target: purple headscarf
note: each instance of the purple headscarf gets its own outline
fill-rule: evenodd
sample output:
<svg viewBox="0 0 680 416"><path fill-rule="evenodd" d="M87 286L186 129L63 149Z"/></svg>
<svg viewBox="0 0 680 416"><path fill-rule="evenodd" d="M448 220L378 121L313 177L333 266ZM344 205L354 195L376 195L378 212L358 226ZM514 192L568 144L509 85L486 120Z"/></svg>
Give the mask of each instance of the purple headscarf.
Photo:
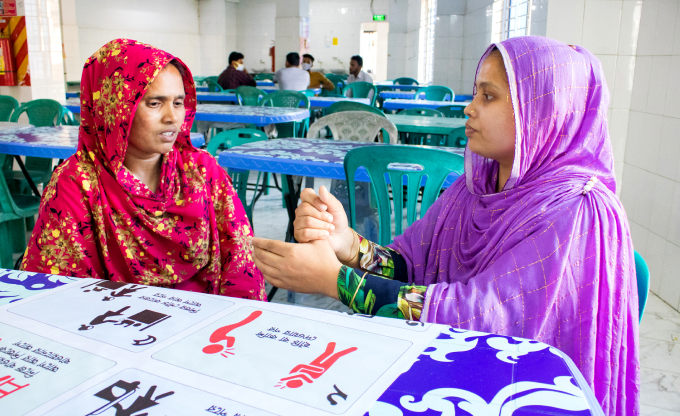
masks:
<svg viewBox="0 0 680 416"><path fill-rule="evenodd" d="M615 195L614 163L606 119L609 96L600 62L587 50L542 37L529 36L514 38L490 46L479 63L496 47L501 52L508 76L516 125L515 154L511 176L500 193L495 193L498 163L466 150L464 175L438 199L425 216L396 238L393 247L406 259L411 284L429 285L421 319L461 328L534 339L555 346L570 356L588 381L606 414L635 415L639 413L638 300L632 241L624 209ZM591 191L584 193L584 186L593 177L597 178Z"/></svg>

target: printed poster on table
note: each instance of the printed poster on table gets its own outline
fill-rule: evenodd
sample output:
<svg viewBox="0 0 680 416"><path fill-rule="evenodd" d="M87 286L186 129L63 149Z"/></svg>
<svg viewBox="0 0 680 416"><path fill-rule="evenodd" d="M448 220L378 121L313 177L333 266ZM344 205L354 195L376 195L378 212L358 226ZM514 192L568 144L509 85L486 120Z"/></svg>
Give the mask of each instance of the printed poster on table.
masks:
<svg viewBox="0 0 680 416"><path fill-rule="evenodd" d="M253 307L242 307L198 331L154 354L153 358L191 371L282 398L299 404L335 414L343 414L412 346L412 342L406 340L317 321Z"/></svg>
<svg viewBox="0 0 680 416"><path fill-rule="evenodd" d="M81 350L64 345L24 330L0 322L0 413L4 416L18 416L26 413L62 394L91 378L113 367L115 362Z"/></svg>
<svg viewBox="0 0 680 416"><path fill-rule="evenodd" d="M42 322L78 335L90 338L134 352L141 352L158 342L161 342L217 313L235 305L224 297L216 297L190 292L118 282L89 279L83 279L82 283L73 287L9 309L12 313Z"/></svg>

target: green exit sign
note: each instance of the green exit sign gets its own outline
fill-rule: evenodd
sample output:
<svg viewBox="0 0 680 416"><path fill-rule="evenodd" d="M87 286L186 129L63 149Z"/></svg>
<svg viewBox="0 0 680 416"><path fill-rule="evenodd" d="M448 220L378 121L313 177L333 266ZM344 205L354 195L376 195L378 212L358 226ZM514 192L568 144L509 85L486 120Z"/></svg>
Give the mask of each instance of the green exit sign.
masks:
<svg viewBox="0 0 680 416"><path fill-rule="evenodd" d="M385 21L386 19L386 15L373 15L373 20L376 21Z"/></svg>

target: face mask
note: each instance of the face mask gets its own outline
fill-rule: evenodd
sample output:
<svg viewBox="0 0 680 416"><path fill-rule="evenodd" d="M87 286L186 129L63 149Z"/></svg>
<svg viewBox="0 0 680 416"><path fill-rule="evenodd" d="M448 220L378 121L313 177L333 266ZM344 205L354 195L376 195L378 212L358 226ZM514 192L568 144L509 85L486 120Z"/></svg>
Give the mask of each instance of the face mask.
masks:
<svg viewBox="0 0 680 416"><path fill-rule="evenodd" d="M306 71L310 70L311 68L311 64L305 63L302 64L302 69Z"/></svg>
<svg viewBox="0 0 680 416"><path fill-rule="evenodd" d="M237 65L236 70L241 71L243 71L244 67L244 65L242 64L238 64L238 67Z"/></svg>

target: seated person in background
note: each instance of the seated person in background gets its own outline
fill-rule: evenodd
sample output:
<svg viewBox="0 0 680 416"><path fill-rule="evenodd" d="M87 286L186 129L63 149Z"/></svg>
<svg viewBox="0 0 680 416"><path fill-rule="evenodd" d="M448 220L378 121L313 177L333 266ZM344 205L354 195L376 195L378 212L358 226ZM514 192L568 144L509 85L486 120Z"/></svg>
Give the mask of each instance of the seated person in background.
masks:
<svg viewBox="0 0 680 416"><path fill-rule="evenodd" d="M301 245L252 237L256 265L272 285L302 293L321 293L339 300L358 313L445 324L458 328L532 339L552 345L570 356L592 388L606 415L639 415L640 374L638 348L638 298L633 248L625 210L616 196L614 161L606 117L610 97L600 61L585 49L538 36L515 37L490 46L482 58L476 74L473 101L465 108L467 144L464 174L440 196L423 217L411 225L386 248L364 239L348 227L347 217L340 203L323 188L317 197L311 189L304 190L296 214L294 237Z"/></svg>
<svg viewBox="0 0 680 416"><path fill-rule="evenodd" d="M373 83L372 77L367 73L362 70L363 64L363 60L361 56L356 55L351 57L349 70L350 74L347 79L347 83L360 82L366 82Z"/></svg>
<svg viewBox="0 0 680 416"><path fill-rule="evenodd" d="M302 69L308 72L310 76L310 81L309 88L323 88L324 90L331 91L335 90L335 85L329 80L320 72L312 72L311 69L313 66L314 61L314 57L309 54L304 54L303 57Z"/></svg>
<svg viewBox="0 0 680 416"><path fill-rule="evenodd" d="M292 52L287 55L286 58L285 68L279 70L275 73L274 82L278 84L279 90L286 90L301 91L307 89L310 83L310 74L306 71L299 68L300 64L300 57L298 53Z"/></svg>
<svg viewBox="0 0 680 416"><path fill-rule="evenodd" d="M165 51L129 39L118 39L108 43L86 61L81 81L82 119L77 152L58 166L43 193L39 215L22 263L22 270L79 277L88 277L260 300L266 300L262 275L251 260L251 246L246 242L252 231L242 205L226 173L207 152L194 148L189 140L196 107L196 94L192 76L185 64Z"/></svg>
<svg viewBox="0 0 680 416"><path fill-rule="evenodd" d="M244 55L238 52L232 52L229 57L229 66L219 75L217 83L224 89L235 89L241 86L249 86L256 87L256 82L253 77L249 75L243 63Z"/></svg>

